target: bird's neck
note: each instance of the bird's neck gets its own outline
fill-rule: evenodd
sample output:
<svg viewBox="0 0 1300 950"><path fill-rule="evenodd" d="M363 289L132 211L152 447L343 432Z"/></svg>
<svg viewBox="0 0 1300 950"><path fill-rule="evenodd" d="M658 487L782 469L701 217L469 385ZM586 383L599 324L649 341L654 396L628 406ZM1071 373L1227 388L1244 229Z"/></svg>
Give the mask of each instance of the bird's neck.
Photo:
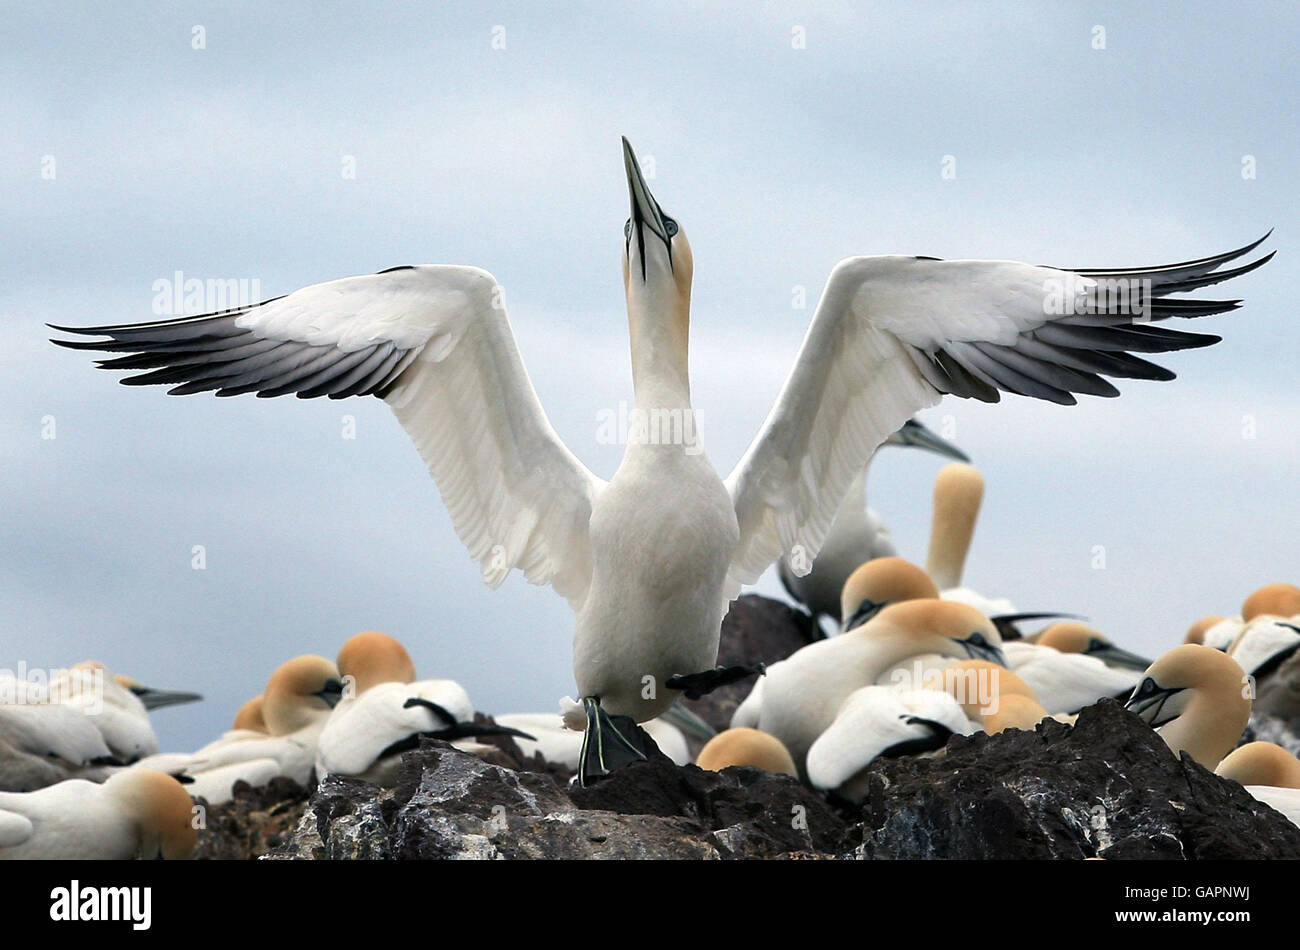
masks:
<svg viewBox="0 0 1300 950"><path fill-rule="evenodd" d="M1187 751L1196 761L1207 769L1214 770L1220 762L1235 746L1249 720L1250 703L1237 695L1233 686L1224 689L1211 691L1198 690L1188 703L1182 714L1161 729L1162 736L1176 755L1181 751Z"/></svg>
<svg viewBox="0 0 1300 950"><path fill-rule="evenodd" d="M657 294L643 292L628 296L628 305L632 368L636 408L647 411L658 409L690 409L690 395L688 360L689 299L684 299L678 294Z"/></svg>

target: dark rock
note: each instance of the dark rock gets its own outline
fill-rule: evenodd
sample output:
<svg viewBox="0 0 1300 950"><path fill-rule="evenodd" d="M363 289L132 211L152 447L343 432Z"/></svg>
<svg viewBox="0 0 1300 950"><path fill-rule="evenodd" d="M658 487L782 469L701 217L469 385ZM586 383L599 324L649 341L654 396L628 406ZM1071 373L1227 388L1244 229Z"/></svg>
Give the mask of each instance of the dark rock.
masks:
<svg viewBox="0 0 1300 950"><path fill-rule="evenodd" d="M193 855L193 859L247 860L260 857L274 848L285 845L307 808L310 792L289 778L279 776L263 787L254 788L242 781L234 784L232 801L214 806L201 802L203 821Z"/></svg>
<svg viewBox="0 0 1300 950"><path fill-rule="evenodd" d="M733 602L722 623L718 662L722 666L737 666L761 663L770 664L785 658L821 635L814 630L812 620L807 613L783 603L759 595L747 594ZM755 679L748 678L740 682L721 687L698 700L686 702L686 707L719 731L729 727L732 714L752 689ZM697 744L693 744L692 752L698 751Z"/></svg>
<svg viewBox="0 0 1300 950"><path fill-rule="evenodd" d="M1010 731L994 736L953 737L941 756L879 761L864 808L860 854L878 858L1172 858L1205 859L1300 857L1300 829L1232 783L1219 778L1186 757L1176 761L1155 731L1110 699L1083 710L1074 728L1048 720L1031 732Z"/></svg>
<svg viewBox="0 0 1300 950"><path fill-rule="evenodd" d="M548 774L504 769L439 742L426 740L419 750L404 754L399 784L391 791L333 775L322 782L291 840L270 857L306 859L567 858L691 858L809 856L838 851L847 826L820 797L791 779L746 768L711 774L694 767L679 768L656 750L648 762L627 767L590 789L564 789Z"/></svg>

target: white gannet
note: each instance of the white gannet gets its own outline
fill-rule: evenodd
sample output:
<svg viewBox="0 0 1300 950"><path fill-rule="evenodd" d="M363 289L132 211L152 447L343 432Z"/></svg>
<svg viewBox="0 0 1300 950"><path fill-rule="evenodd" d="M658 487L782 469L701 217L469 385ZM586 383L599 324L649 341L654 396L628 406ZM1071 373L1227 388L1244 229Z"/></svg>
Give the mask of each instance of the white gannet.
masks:
<svg viewBox="0 0 1300 950"><path fill-rule="evenodd" d="M791 570L789 559L784 557L777 562L778 574L783 585L793 599L807 608L812 616L815 630L820 629L820 617L825 614L838 623L843 619L840 610L840 596L847 578L860 565L874 558L891 557L897 554L887 529L876 512L867 507L866 483L870 463L856 476L835 514L829 531L807 573L801 576ZM916 447L965 462L968 457L958 448L940 437L914 418L889 436L881 446L895 445Z"/></svg>
<svg viewBox="0 0 1300 950"><path fill-rule="evenodd" d="M158 752L158 740L149 717L149 710L175 704L196 701L203 697L195 693L150 689L125 676L112 674L100 662L88 660L62 671L51 679L48 687L53 700L80 711L99 729L118 764L126 765Z"/></svg>
<svg viewBox="0 0 1300 950"><path fill-rule="evenodd" d="M74 779L29 793L0 793L0 859L51 859L116 860L136 858L188 859L197 839L190 796L175 778L149 769L122 769L100 784Z"/></svg>
<svg viewBox="0 0 1300 950"><path fill-rule="evenodd" d="M1023 679L1034 691L1040 703L1052 713L1073 714L1103 698L1125 699L1142 678L1142 671L1132 668L1113 667L1094 656L1083 653L1064 652L1047 645L1014 640L1003 643L1007 666Z"/></svg>
<svg viewBox="0 0 1300 950"><path fill-rule="evenodd" d="M1051 647L1063 653L1080 654L1093 657L1116 669L1143 671L1151 665L1151 660L1118 647L1099 631L1087 624L1077 621L1060 621L1045 628L1032 638L1034 645Z"/></svg>
<svg viewBox="0 0 1300 950"><path fill-rule="evenodd" d="M1300 648L1300 626L1269 614L1259 614L1246 622L1226 651L1249 675L1259 680L1273 672Z"/></svg>
<svg viewBox="0 0 1300 950"><path fill-rule="evenodd" d="M1145 672L1125 706L1157 730L1176 756L1184 751L1205 768L1213 770L1237 743L1249 720L1252 703L1251 688L1248 678L1238 663L1226 654L1202 645L1182 644L1162 655Z"/></svg>
<svg viewBox="0 0 1300 950"><path fill-rule="evenodd" d="M1000 638L992 622L971 607L937 600L911 600L889 606L866 624L834 638L816 642L769 666L760 686L737 708L730 725L755 727L774 736L786 746L801 772L810 746L833 723L850 694L876 682L878 678L912 658L931 656L962 659L979 658L1001 661ZM923 680L908 683L895 677L895 681L918 687Z"/></svg>
<svg viewBox="0 0 1300 950"><path fill-rule="evenodd" d="M474 707L465 688L449 678L415 681L415 666L404 646L395 638L377 631L366 631L349 638L338 652L337 665L346 685L344 696L329 716L316 745L315 766L318 778L337 773L387 787L396 785L401 753L418 747L421 736L453 740L493 734L519 735L518 731L501 726L474 723Z"/></svg>
<svg viewBox="0 0 1300 950"><path fill-rule="evenodd" d="M862 802L867 790L866 769L876 758L915 754L942 748L953 734L969 734L975 729L961 705L948 693L939 690L872 685L857 689L847 697L830 724L807 749L806 772L809 784L855 803Z"/></svg>
<svg viewBox="0 0 1300 950"><path fill-rule="evenodd" d="M719 771L732 766L752 767L773 773L798 777L792 757L783 744L773 736L752 728L740 727L725 730L710 739L701 750L695 763L699 768L709 771Z"/></svg>
<svg viewBox="0 0 1300 950"><path fill-rule="evenodd" d="M137 767L164 769L169 772L181 772L193 781L186 786L189 793L214 805L231 800L233 783L241 780L257 787L282 774L305 786L309 783L314 766L318 739L332 709L342 696L343 682L335 663L321 656L303 655L280 665L270 678L263 693L262 710L268 734L242 729L230 733L187 756L172 754L150 757L137 763Z"/></svg>
<svg viewBox="0 0 1300 950"><path fill-rule="evenodd" d="M11 704L0 704L0 791L29 792L72 778L97 777L96 768L117 763L98 729L79 711L58 703L25 701Z"/></svg>
<svg viewBox="0 0 1300 950"><path fill-rule="evenodd" d="M842 633L860 626L873 618L883 609L891 604L910 600L939 598L938 590L927 574L915 565L899 557L880 557L866 562L853 571L846 580L841 591L840 615L842 619Z"/></svg>
<svg viewBox="0 0 1300 950"><path fill-rule="evenodd" d="M622 149L631 204L622 244L635 408L651 424L635 428L619 468L608 484L594 475L564 446L545 416L519 356L495 279L479 268L447 265L406 266L310 286L274 300L212 314L131 325L53 329L109 338L64 345L121 353L100 366L148 372L122 380L130 384L174 384L170 392L318 396L378 395L388 403L429 466L458 534L494 588L514 569L567 597L575 613L574 672L589 737L579 774L582 783L639 757L635 724L663 713L687 687L699 693L744 671L715 671L720 627L727 604L780 557L801 550L814 559L850 484L887 436L946 393L996 402L1002 390L1069 405L1078 393L1115 397L1119 391L1102 376L1166 380L1174 374L1129 353L1163 352L1213 344L1219 338L1161 328L1158 321L1233 311L1239 301L1196 301L1169 297L1249 272L1270 257L1231 270L1217 269L1260 245L1179 264L1127 269L1064 269L1004 261L946 261L914 256L854 257L833 268L788 381L758 435L725 482L714 470L695 435L687 361L693 258L685 232L652 196L626 139ZM1106 288L1119 282L1147 289L1118 301Z"/></svg>

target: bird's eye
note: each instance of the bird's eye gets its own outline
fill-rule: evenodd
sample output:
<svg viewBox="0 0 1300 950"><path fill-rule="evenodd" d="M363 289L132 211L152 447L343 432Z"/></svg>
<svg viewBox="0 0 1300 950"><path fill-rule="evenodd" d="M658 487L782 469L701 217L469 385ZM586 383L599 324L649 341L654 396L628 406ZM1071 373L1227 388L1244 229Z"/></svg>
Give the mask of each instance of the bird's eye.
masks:
<svg viewBox="0 0 1300 950"><path fill-rule="evenodd" d="M968 637L968 642L976 646L980 646L985 645L986 642L984 637L978 632L974 632Z"/></svg>
<svg viewBox="0 0 1300 950"><path fill-rule="evenodd" d="M667 234L670 238L678 233L678 225L676 221L670 218L665 217L664 220L665 229Z"/></svg>
<svg viewBox="0 0 1300 950"><path fill-rule="evenodd" d="M631 234L632 226L632 222L630 217L625 224L624 232L625 234L625 238L630 238Z"/></svg>

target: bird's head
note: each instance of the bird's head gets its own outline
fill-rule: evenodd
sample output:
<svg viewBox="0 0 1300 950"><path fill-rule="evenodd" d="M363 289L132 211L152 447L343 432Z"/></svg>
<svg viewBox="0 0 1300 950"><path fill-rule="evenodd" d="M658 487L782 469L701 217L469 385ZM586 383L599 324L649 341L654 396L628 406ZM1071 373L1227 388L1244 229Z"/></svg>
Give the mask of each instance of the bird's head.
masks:
<svg viewBox="0 0 1300 950"><path fill-rule="evenodd" d="M630 311L673 314L684 324L688 317L693 265L691 249L684 232L677 221L665 213L649 190L636 157L628 141L623 138L623 150L630 200L630 215L624 226L623 275Z"/></svg>

